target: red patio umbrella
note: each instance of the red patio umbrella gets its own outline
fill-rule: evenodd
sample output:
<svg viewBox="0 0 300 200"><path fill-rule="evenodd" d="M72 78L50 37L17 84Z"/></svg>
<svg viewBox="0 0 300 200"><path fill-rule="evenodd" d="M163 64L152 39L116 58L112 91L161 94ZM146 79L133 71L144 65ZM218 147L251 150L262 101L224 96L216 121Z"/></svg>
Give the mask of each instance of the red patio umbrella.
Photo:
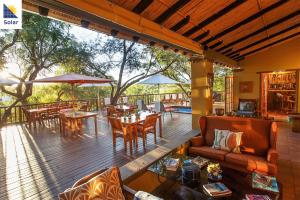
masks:
<svg viewBox="0 0 300 200"><path fill-rule="evenodd" d="M109 79L94 77L78 74L72 73L67 74L58 76L57 76L46 78L33 80L32 82L37 83L68 83L72 85L72 95L74 98L74 86L75 84L94 83L106 83L114 81L110 79Z"/></svg>

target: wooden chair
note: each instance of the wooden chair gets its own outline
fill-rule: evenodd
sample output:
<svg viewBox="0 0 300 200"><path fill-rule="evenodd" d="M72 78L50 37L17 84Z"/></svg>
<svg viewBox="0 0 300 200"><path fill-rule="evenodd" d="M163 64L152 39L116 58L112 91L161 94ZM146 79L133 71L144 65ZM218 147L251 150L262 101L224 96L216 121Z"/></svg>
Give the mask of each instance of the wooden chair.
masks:
<svg viewBox="0 0 300 200"><path fill-rule="evenodd" d="M171 94L171 101L169 102L174 103L176 103L178 99L178 98L177 94Z"/></svg>
<svg viewBox="0 0 300 200"><path fill-rule="evenodd" d="M107 117L108 123L110 122L109 119L109 117L121 117L122 115L122 113L116 110L115 106L114 105L110 105L106 107L107 111Z"/></svg>
<svg viewBox="0 0 300 200"><path fill-rule="evenodd" d="M63 192L59 194L59 200L64 200L87 199L98 199L98 197L102 199L117 199L115 200L127 199L125 200L134 199L136 191L124 185L123 184L118 167L110 167L112 168L97 171L80 179L80 180L76 181L74 185Z"/></svg>
<svg viewBox="0 0 300 200"><path fill-rule="evenodd" d="M59 118L60 132L61 136L66 136L69 131L72 131L71 126L71 125L70 121L66 118L65 114L60 112L59 114Z"/></svg>
<svg viewBox="0 0 300 200"><path fill-rule="evenodd" d="M116 145L116 138L119 136L123 137L124 143L124 147L126 151L127 149L127 143L128 131L126 126L125 128L122 124L120 119L115 117L108 117L110 123L112 128L113 142L114 148Z"/></svg>
<svg viewBox="0 0 300 200"><path fill-rule="evenodd" d="M165 107L163 103L164 102L155 102L155 111L158 113L162 113L162 116L163 118L166 113L170 113L172 119L172 113L174 110L174 108L170 107Z"/></svg>
<svg viewBox="0 0 300 200"><path fill-rule="evenodd" d="M61 136L65 136L69 134L67 133L72 133L70 134L75 135L76 133L80 133L80 132L82 129L82 121L79 119L75 121L67 118L66 117L64 113L60 112L59 115L59 120L60 130Z"/></svg>
<svg viewBox="0 0 300 200"><path fill-rule="evenodd" d="M165 94L163 101L165 103L170 103L171 99L170 94Z"/></svg>
<svg viewBox="0 0 300 200"><path fill-rule="evenodd" d="M140 133L142 137L143 141L143 146L145 149L145 145L147 138L147 134L149 133L153 133L154 135L154 140L156 144L156 123L158 118L158 114L153 114L148 116L147 116L144 122L145 123L138 124L138 130Z"/></svg>
<svg viewBox="0 0 300 200"><path fill-rule="evenodd" d="M82 111L87 112L88 111L89 103L87 102L82 102L80 107L79 110L80 111Z"/></svg>

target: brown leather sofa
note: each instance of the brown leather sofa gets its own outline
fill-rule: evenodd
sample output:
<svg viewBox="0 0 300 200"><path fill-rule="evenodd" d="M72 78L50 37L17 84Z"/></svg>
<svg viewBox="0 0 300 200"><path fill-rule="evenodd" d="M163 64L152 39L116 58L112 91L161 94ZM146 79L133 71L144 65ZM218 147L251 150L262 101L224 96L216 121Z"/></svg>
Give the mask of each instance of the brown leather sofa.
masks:
<svg viewBox="0 0 300 200"><path fill-rule="evenodd" d="M270 120L257 119L251 118L229 117L208 116L199 118L199 123L201 131L201 135L198 136L191 139L191 145L188 152L193 155L197 155L219 162L223 166L238 170L244 172L251 172L256 171L273 175L277 175L277 164L278 154L276 150L277 132L277 123ZM243 132L241 144L241 154L223 151L212 148L214 140L214 129L237 131Z"/></svg>

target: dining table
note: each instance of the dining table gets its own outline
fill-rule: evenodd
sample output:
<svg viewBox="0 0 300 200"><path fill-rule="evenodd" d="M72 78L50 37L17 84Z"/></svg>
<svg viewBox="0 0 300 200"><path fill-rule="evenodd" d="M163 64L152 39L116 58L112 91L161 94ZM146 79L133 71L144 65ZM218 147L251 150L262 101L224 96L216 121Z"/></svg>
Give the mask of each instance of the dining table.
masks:
<svg viewBox="0 0 300 200"><path fill-rule="evenodd" d="M134 139L136 146L137 149L138 147L138 139L137 135L138 131L137 128L138 124L142 123L145 121L146 117L153 114L157 114L159 123L159 134L161 138L162 136L162 114L149 111L141 111L136 115L137 114L132 114L128 116L121 116L120 119L121 122L123 127L128 131L130 148L131 155L132 153L132 142Z"/></svg>
<svg viewBox="0 0 300 200"><path fill-rule="evenodd" d="M74 124L78 122L79 119L82 122L83 119L92 118L94 118L94 124L95 134L97 137L98 131L97 120L97 116L98 114L93 112L77 111L70 110L62 113L66 116L64 117L69 120L73 126L76 126L76 124ZM79 126L80 132L82 132L82 124L81 122Z"/></svg>
<svg viewBox="0 0 300 200"><path fill-rule="evenodd" d="M137 107L138 106L132 105L116 105L115 108L118 112L120 112L124 114L128 114L134 111Z"/></svg>
<svg viewBox="0 0 300 200"><path fill-rule="evenodd" d="M40 119L42 113L45 113L55 109L57 108L49 107L44 107L42 108L38 108L28 109L27 111L29 115L28 119L27 119L30 129L31 129L33 123L34 128L38 127L37 126L37 123Z"/></svg>

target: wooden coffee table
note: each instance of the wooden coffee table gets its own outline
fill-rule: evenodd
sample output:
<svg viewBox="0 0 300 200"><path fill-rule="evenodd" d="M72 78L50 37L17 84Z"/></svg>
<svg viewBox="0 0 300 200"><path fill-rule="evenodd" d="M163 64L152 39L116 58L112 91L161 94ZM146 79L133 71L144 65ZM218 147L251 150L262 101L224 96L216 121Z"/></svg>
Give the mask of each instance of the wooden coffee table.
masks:
<svg viewBox="0 0 300 200"><path fill-rule="evenodd" d="M201 170L201 180L196 188L191 188L184 186L181 182L181 168L183 163L187 160L192 159L192 157L181 155L176 153L176 154L166 155L175 158L180 158L180 164L178 169L175 173L167 171L163 165L163 160L167 158L165 157L155 163L149 167L147 171L143 173L138 177L136 182L131 185L131 188L138 190L143 190L149 192L154 195L162 198L166 200L170 199L191 199L191 195L193 197L192 199L202 200L213 199L221 199L219 198L214 198L210 196L203 191L203 184L207 184L208 182L206 167ZM223 199L228 199L239 200L244 199L246 194L261 194L268 195L272 199L281 199L282 190L282 185L278 182L280 193L275 193L259 190L252 188L252 174L244 173L234 170L227 168L222 167L223 173L223 178L220 182L224 183L232 192L232 195L227 197L223 197ZM145 189L141 185L146 185ZM134 188L135 185L138 188Z"/></svg>

